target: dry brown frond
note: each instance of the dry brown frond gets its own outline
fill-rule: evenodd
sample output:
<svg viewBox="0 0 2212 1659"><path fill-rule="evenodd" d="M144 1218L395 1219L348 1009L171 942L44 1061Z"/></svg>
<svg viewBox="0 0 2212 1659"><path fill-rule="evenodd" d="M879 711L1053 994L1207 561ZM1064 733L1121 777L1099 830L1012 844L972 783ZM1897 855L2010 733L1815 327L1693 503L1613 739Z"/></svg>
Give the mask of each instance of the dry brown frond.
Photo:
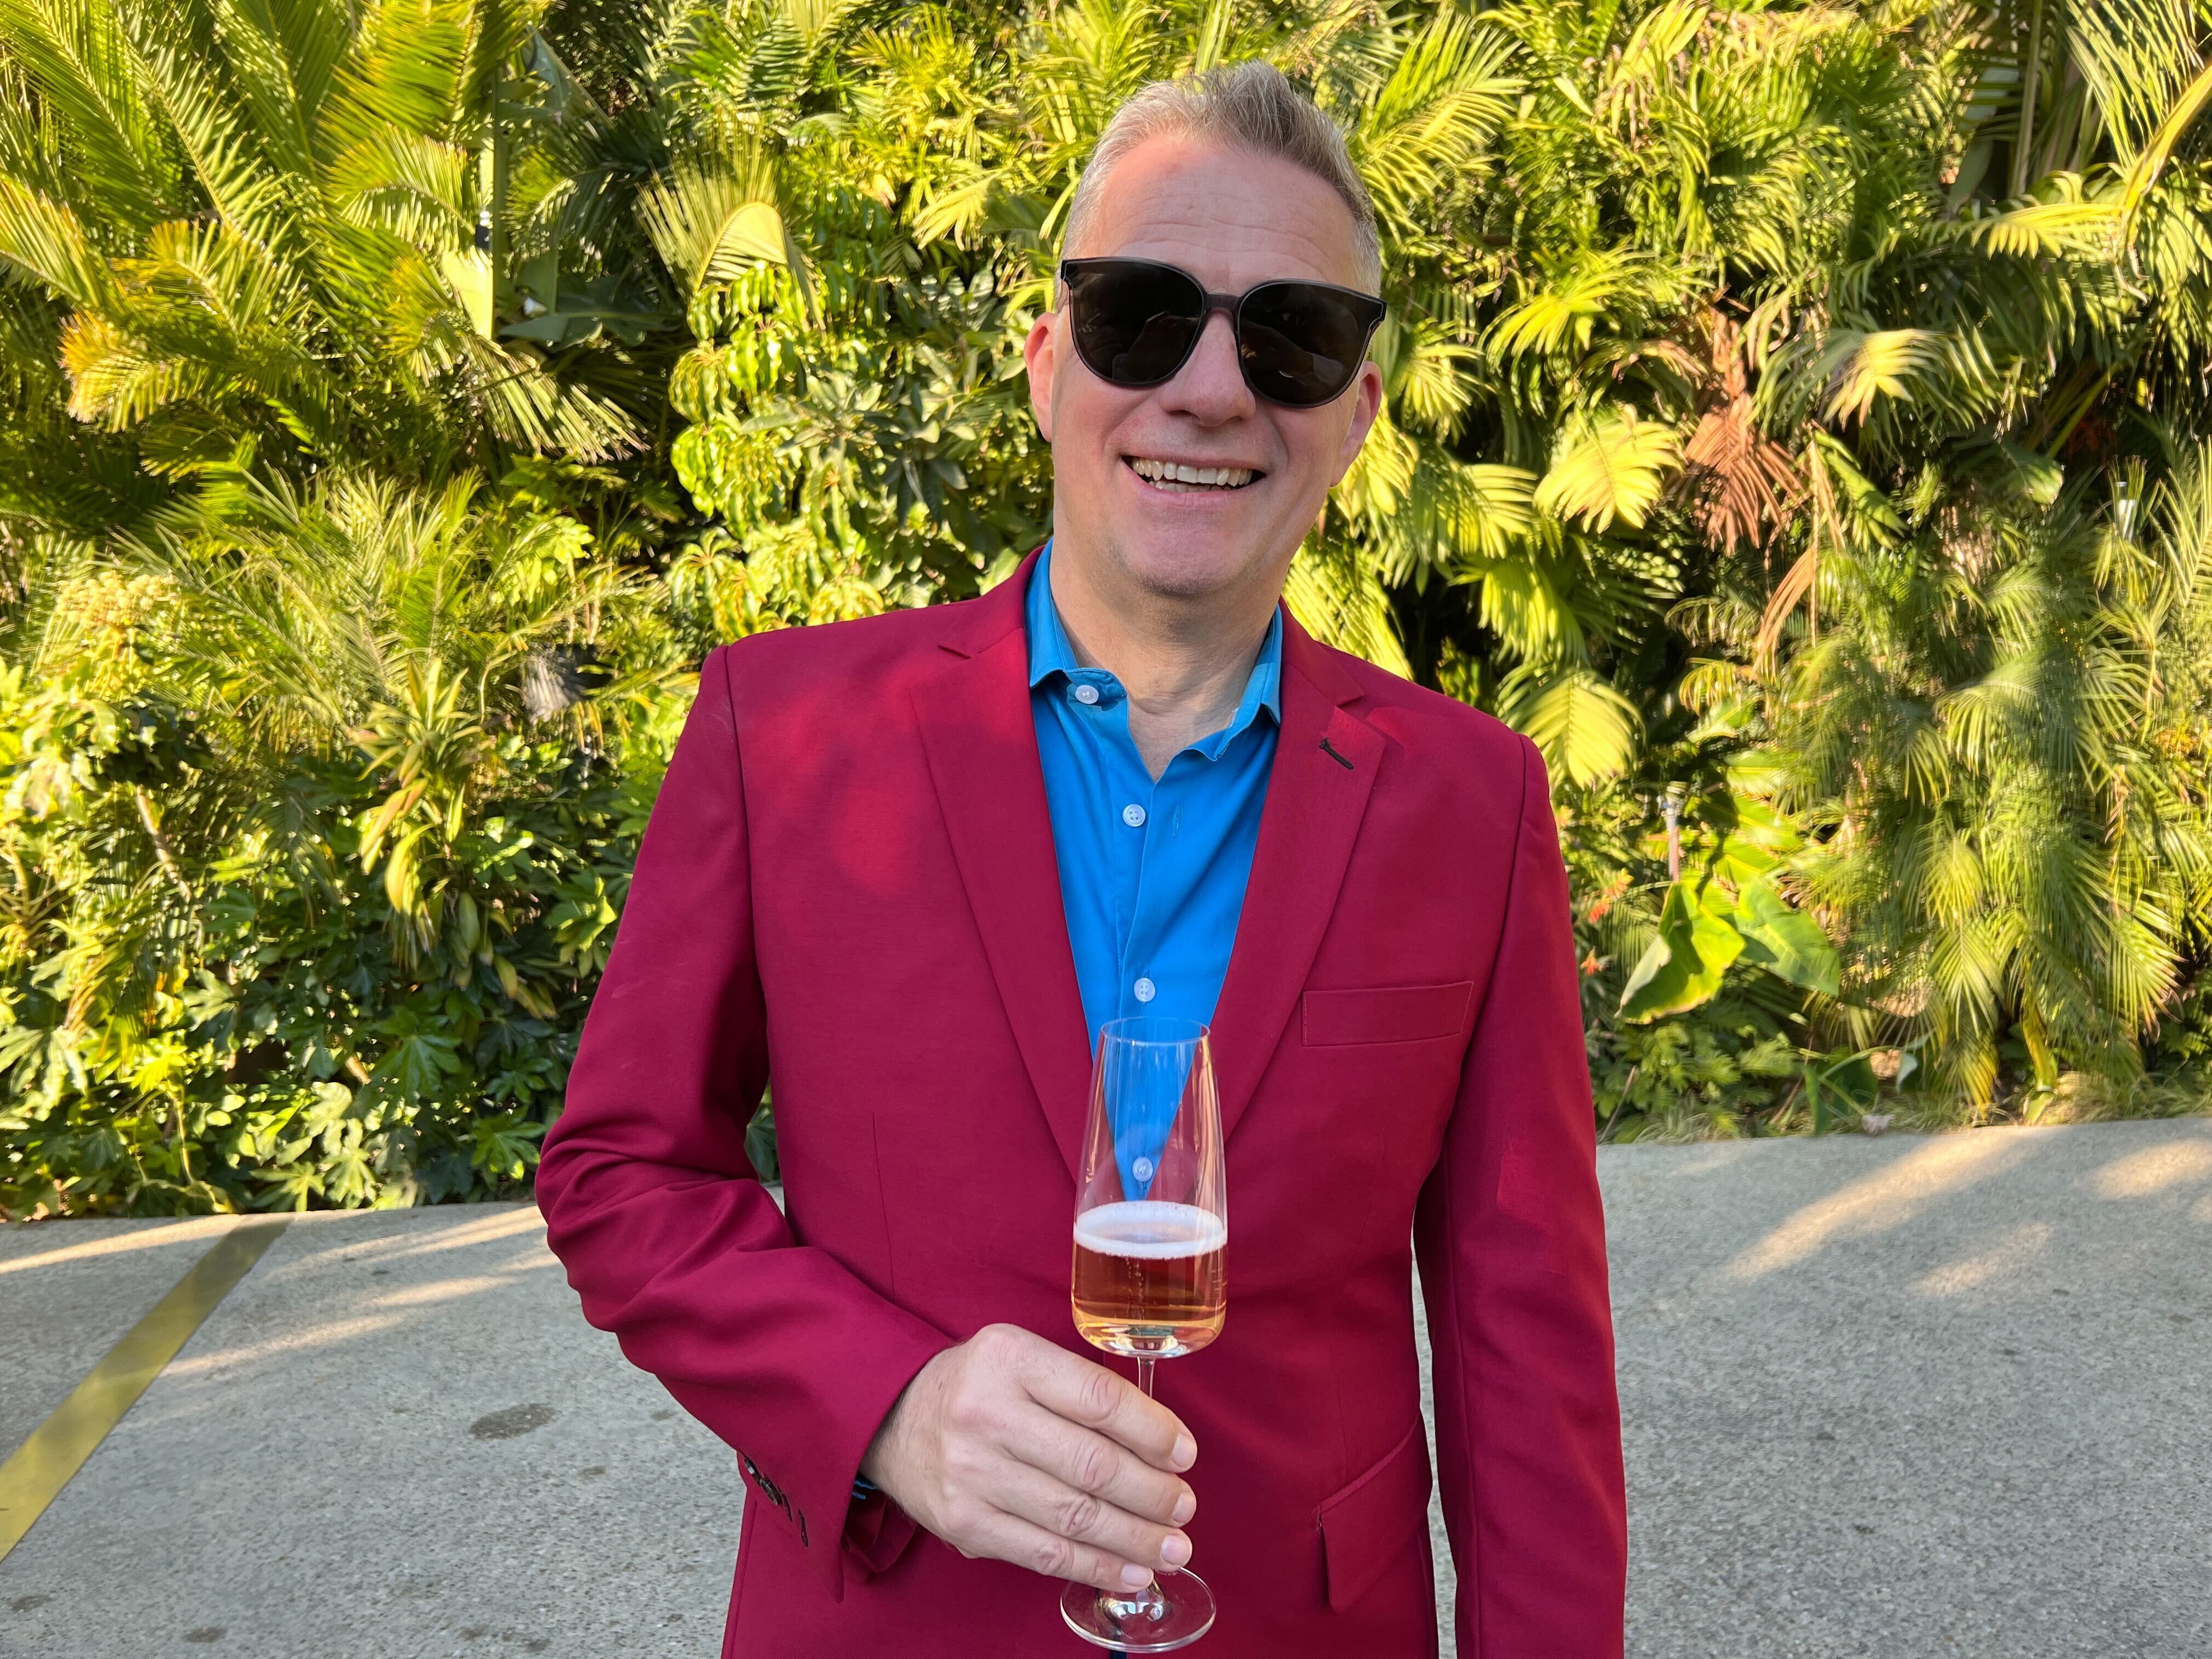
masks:
<svg viewBox="0 0 2212 1659"><path fill-rule="evenodd" d="M1699 367L1706 388L1698 423L1685 448L1694 514L1705 536L1730 554L1741 544L1763 548L1782 526L1806 486L1789 451L1759 430L1752 397L1745 340L1739 325L1716 308L1708 307L1701 319L1707 358Z"/></svg>
<svg viewBox="0 0 2212 1659"><path fill-rule="evenodd" d="M1769 600L1762 617L1755 644L1755 656L1762 665L1771 665L1775 658L1783 630L1798 603L1812 591L1818 578L1818 544L1808 546L1788 570Z"/></svg>

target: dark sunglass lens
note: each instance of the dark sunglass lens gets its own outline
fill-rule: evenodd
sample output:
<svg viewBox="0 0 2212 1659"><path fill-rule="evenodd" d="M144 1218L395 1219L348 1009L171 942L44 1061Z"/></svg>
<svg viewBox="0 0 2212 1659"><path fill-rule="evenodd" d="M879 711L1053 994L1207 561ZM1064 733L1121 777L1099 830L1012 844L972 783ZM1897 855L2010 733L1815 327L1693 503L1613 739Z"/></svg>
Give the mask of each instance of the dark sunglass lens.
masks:
<svg viewBox="0 0 2212 1659"><path fill-rule="evenodd" d="M1171 377L1188 353L1202 315L1203 296L1196 283L1173 270L1135 263L1108 262L1070 272L1071 319L1078 352L1087 367L1108 382L1129 387L1156 385Z"/></svg>
<svg viewBox="0 0 2212 1659"><path fill-rule="evenodd" d="M1315 283L1282 283L1265 285L1249 295L1242 309L1238 340L1248 381L1261 396L1293 407L1327 403L1342 392L1357 374L1374 319L1354 297Z"/></svg>

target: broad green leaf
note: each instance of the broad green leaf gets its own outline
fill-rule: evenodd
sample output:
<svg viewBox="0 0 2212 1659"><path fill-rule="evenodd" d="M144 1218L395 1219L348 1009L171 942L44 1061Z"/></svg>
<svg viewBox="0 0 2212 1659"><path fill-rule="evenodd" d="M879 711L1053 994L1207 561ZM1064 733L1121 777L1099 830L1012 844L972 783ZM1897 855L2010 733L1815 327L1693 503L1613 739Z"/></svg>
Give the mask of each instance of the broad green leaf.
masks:
<svg viewBox="0 0 2212 1659"><path fill-rule="evenodd" d="M1781 855L1794 851L1802 844L1802 835L1790 817L1765 800L1732 788L1730 805L1737 821L1730 831L1731 842L1752 844ZM1731 771L1731 784L1753 778L1747 769L1741 774Z"/></svg>
<svg viewBox="0 0 2212 1659"><path fill-rule="evenodd" d="M472 249L449 251L441 256L441 270L451 289L459 299L468 321L478 334L489 338L493 332L494 320L493 274L489 262L483 254Z"/></svg>
<svg viewBox="0 0 2212 1659"><path fill-rule="evenodd" d="M1790 906L1763 878L1743 884L1740 889L1733 921L1745 939L1741 959L1766 969L1789 982L1832 998L1840 995L1840 957L1833 945L1813 919Z"/></svg>
<svg viewBox="0 0 2212 1659"><path fill-rule="evenodd" d="M1779 861L1775 854L1761 844L1756 834L1745 834L1741 824L1723 836L1707 860L1708 872L1737 890L1760 880L1776 868Z"/></svg>
<svg viewBox="0 0 2212 1659"><path fill-rule="evenodd" d="M1662 906L1658 933L1631 973L1619 1007L1620 1018L1638 1023L1695 1007L1711 1000L1718 991L1727 968L1744 949L1744 938L1731 923L1730 908L1723 896L1700 877L1686 877L1671 886Z"/></svg>

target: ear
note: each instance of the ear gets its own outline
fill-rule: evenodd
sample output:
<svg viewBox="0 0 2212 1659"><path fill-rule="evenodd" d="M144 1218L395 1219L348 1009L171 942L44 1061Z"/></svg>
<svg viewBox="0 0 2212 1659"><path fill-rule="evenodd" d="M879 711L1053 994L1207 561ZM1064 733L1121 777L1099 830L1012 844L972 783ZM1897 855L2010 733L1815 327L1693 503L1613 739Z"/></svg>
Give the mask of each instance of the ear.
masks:
<svg viewBox="0 0 2212 1659"><path fill-rule="evenodd" d="M1024 344L1030 402L1042 437L1049 445L1053 437L1052 405L1058 358L1059 332L1063 313L1054 311L1041 313L1033 323Z"/></svg>
<svg viewBox="0 0 2212 1659"><path fill-rule="evenodd" d="M1382 380L1380 369L1371 360L1363 363L1348 398L1352 412L1340 453L1336 472L1331 484L1340 482L1362 448L1365 439L1379 415L1382 395Z"/></svg>

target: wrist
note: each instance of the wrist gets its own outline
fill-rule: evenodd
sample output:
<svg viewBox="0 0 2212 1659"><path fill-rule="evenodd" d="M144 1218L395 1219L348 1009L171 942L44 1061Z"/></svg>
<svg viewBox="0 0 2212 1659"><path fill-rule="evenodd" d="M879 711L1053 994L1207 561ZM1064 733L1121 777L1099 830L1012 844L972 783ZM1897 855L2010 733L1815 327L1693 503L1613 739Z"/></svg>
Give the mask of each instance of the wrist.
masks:
<svg viewBox="0 0 2212 1659"><path fill-rule="evenodd" d="M890 1469L898 1461L896 1446L902 1437L902 1426L908 1407L921 1378L936 1362L933 1359L902 1388L890 1406L864 1451L857 1470L857 1480L866 1482L872 1490L890 1491L892 1483Z"/></svg>

